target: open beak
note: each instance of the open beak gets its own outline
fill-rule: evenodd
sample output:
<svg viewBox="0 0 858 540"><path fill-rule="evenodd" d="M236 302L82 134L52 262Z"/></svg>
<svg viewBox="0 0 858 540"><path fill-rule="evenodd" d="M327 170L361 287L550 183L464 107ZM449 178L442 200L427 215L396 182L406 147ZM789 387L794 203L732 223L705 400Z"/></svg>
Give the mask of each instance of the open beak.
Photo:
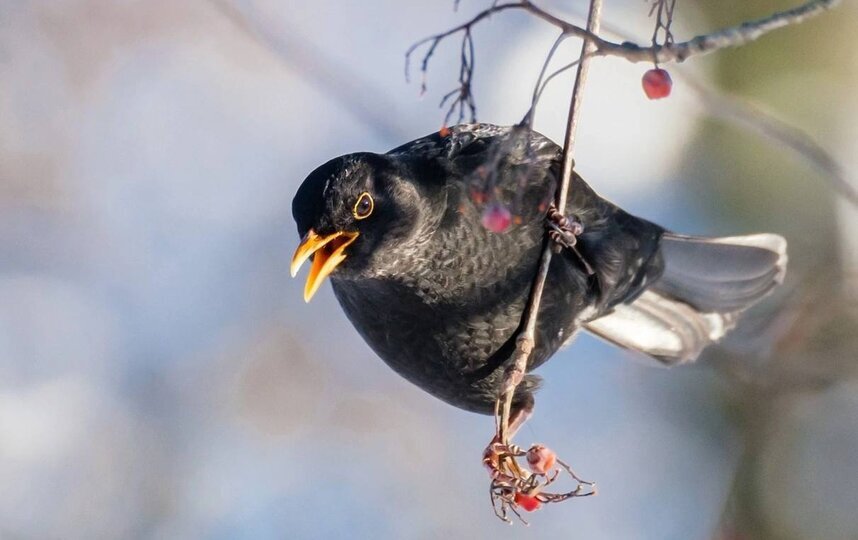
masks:
<svg viewBox="0 0 858 540"><path fill-rule="evenodd" d="M293 255L290 269L292 277L296 276L302 264L313 255L313 262L305 285L304 294L304 302L309 302L324 280L335 268L347 258L343 251L359 236L359 232L349 232L341 231L325 236L318 235L314 230L310 229L304 237Z"/></svg>

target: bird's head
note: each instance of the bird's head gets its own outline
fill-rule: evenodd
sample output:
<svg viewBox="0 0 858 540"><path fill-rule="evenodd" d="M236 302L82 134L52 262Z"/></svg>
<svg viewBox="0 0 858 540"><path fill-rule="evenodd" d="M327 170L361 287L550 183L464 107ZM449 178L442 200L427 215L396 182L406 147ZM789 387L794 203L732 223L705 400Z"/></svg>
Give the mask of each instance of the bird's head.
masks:
<svg viewBox="0 0 858 540"><path fill-rule="evenodd" d="M424 195L416 184L406 180L409 176L403 165L387 156L368 153L357 153L336 158L315 169L303 182L293 200L292 210L301 240L292 258L291 273L294 277L304 262L312 257L312 265L305 285L304 298L308 302L328 275L337 270L337 276L356 275L371 267L378 254L394 250L409 238L419 226L423 212Z"/></svg>

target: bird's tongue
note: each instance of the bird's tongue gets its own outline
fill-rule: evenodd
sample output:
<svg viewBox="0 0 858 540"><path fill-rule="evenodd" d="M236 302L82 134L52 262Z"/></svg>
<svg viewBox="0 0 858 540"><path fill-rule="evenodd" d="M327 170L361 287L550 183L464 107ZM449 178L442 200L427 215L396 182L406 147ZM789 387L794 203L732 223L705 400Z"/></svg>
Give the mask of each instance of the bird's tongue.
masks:
<svg viewBox="0 0 858 540"><path fill-rule="evenodd" d="M343 250L358 238L359 233L340 231L325 236L321 236L311 229L305 236L293 255L291 266L291 271L293 278L297 273L300 267L309 257L313 256L313 262L305 284L304 298L307 303L319 288L326 277L341 263L347 258Z"/></svg>

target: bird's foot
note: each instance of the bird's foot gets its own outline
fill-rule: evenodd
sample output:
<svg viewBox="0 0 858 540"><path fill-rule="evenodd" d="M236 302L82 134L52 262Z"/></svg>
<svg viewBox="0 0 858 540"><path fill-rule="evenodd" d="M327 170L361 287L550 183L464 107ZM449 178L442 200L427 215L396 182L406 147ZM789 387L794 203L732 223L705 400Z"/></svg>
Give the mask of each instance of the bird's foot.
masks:
<svg viewBox="0 0 858 540"><path fill-rule="evenodd" d="M516 445L503 443L496 436L484 451L483 462L491 477L490 490L490 497L494 512L498 518L511 524L510 513L514 515L523 523L527 525L519 510L530 512L536 510L546 503L560 502L572 498L596 495L595 483L581 479L566 463L558 459L554 452L542 445L535 444L526 451ZM562 472L566 472L576 483L574 489L564 492L550 492L545 489L556 481ZM529 471L521 467L517 460L525 459Z"/></svg>
<svg viewBox="0 0 858 540"><path fill-rule="evenodd" d="M595 273L592 267L586 260L577 248L577 239L584 231L584 227L583 223L573 216L572 218L565 216L552 204L548 209L547 218L548 235L553 242L553 249L555 253L560 253L564 248L570 250L576 254L588 275L592 275Z"/></svg>
<svg viewBox="0 0 858 540"><path fill-rule="evenodd" d="M575 217L570 218L565 216L558 210L554 204L551 204L547 214L549 233L552 240L561 247L572 247L576 245L577 239L584 231L584 225Z"/></svg>

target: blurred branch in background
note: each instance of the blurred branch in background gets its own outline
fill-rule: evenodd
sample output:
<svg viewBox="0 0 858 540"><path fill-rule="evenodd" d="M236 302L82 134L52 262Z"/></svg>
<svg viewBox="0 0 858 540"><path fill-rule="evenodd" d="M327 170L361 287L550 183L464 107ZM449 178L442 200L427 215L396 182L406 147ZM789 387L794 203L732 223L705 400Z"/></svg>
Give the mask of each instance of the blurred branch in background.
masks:
<svg viewBox="0 0 858 540"><path fill-rule="evenodd" d="M281 24L276 28L271 27L269 18L265 24L262 17L249 15L230 0L207 0L214 8L234 24L236 28L247 34L262 47L281 60L287 67L306 80L322 93L340 103L370 130L383 139L394 141L404 140L409 135L403 131L401 125L392 120L399 116L389 109L394 100L386 96L387 90L376 85L348 66L335 60L293 28Z"/></svg>
<svg viewBox="0 0 858 540"><path fill-rule="evenodd" d="M858 378L858 322L853 309L835 286L841 276L832 275L830 269L817 268L793 287L781 305L768 313L749 320L711 359L714 366L722 371L731 385L725 396L725 404L733 413L736 423L743 428L744 449L734 482L730 501L725 509L718 539L781 538L779 520L791 521L766 507L775 479L769 476L774 453L787 452L795 456L809 433L791 433L792 448L773 448L779 438L778 427L796 413L814 422L814 416L824 411L803 410L807 397L837 395L839 388ZM827 498L818 491L826 489L824 480L817 481L807 475L816 466L812 461L825 459L821 454L806 462L783 465L781 458L773 461L782 465L774 474L794 478L801 490L782 496L792 505L803 505L806 498ZM857 434L846 424L832 429L842 429L848 441ZM839 527L829 523L826 532L817 537L829 538ZM843 457L836 457L829 467L843 466ZM795 506L779 509L785 517L791 515ZM827 443L821 440L812 443L823 448ZM810 528L819 525L821 515ZM818 419L821 426L826 424L825 419Z"/></svg>
<svg viewBox="0 0 858 540"><path fill-rule="evenodd" d="M823 147L818 143L805 131L779 118L773 113L764 109L761 105L752 103L746 99L715 90L693 77L686 74L683 79L693 91L699 95L707 111L714 117L750 130L772 142L776 146L780 145L802 157L821 172L824 179L828 180L832 189L854 207L858 209L858 189L850 183L841 164Z"/></svg>

